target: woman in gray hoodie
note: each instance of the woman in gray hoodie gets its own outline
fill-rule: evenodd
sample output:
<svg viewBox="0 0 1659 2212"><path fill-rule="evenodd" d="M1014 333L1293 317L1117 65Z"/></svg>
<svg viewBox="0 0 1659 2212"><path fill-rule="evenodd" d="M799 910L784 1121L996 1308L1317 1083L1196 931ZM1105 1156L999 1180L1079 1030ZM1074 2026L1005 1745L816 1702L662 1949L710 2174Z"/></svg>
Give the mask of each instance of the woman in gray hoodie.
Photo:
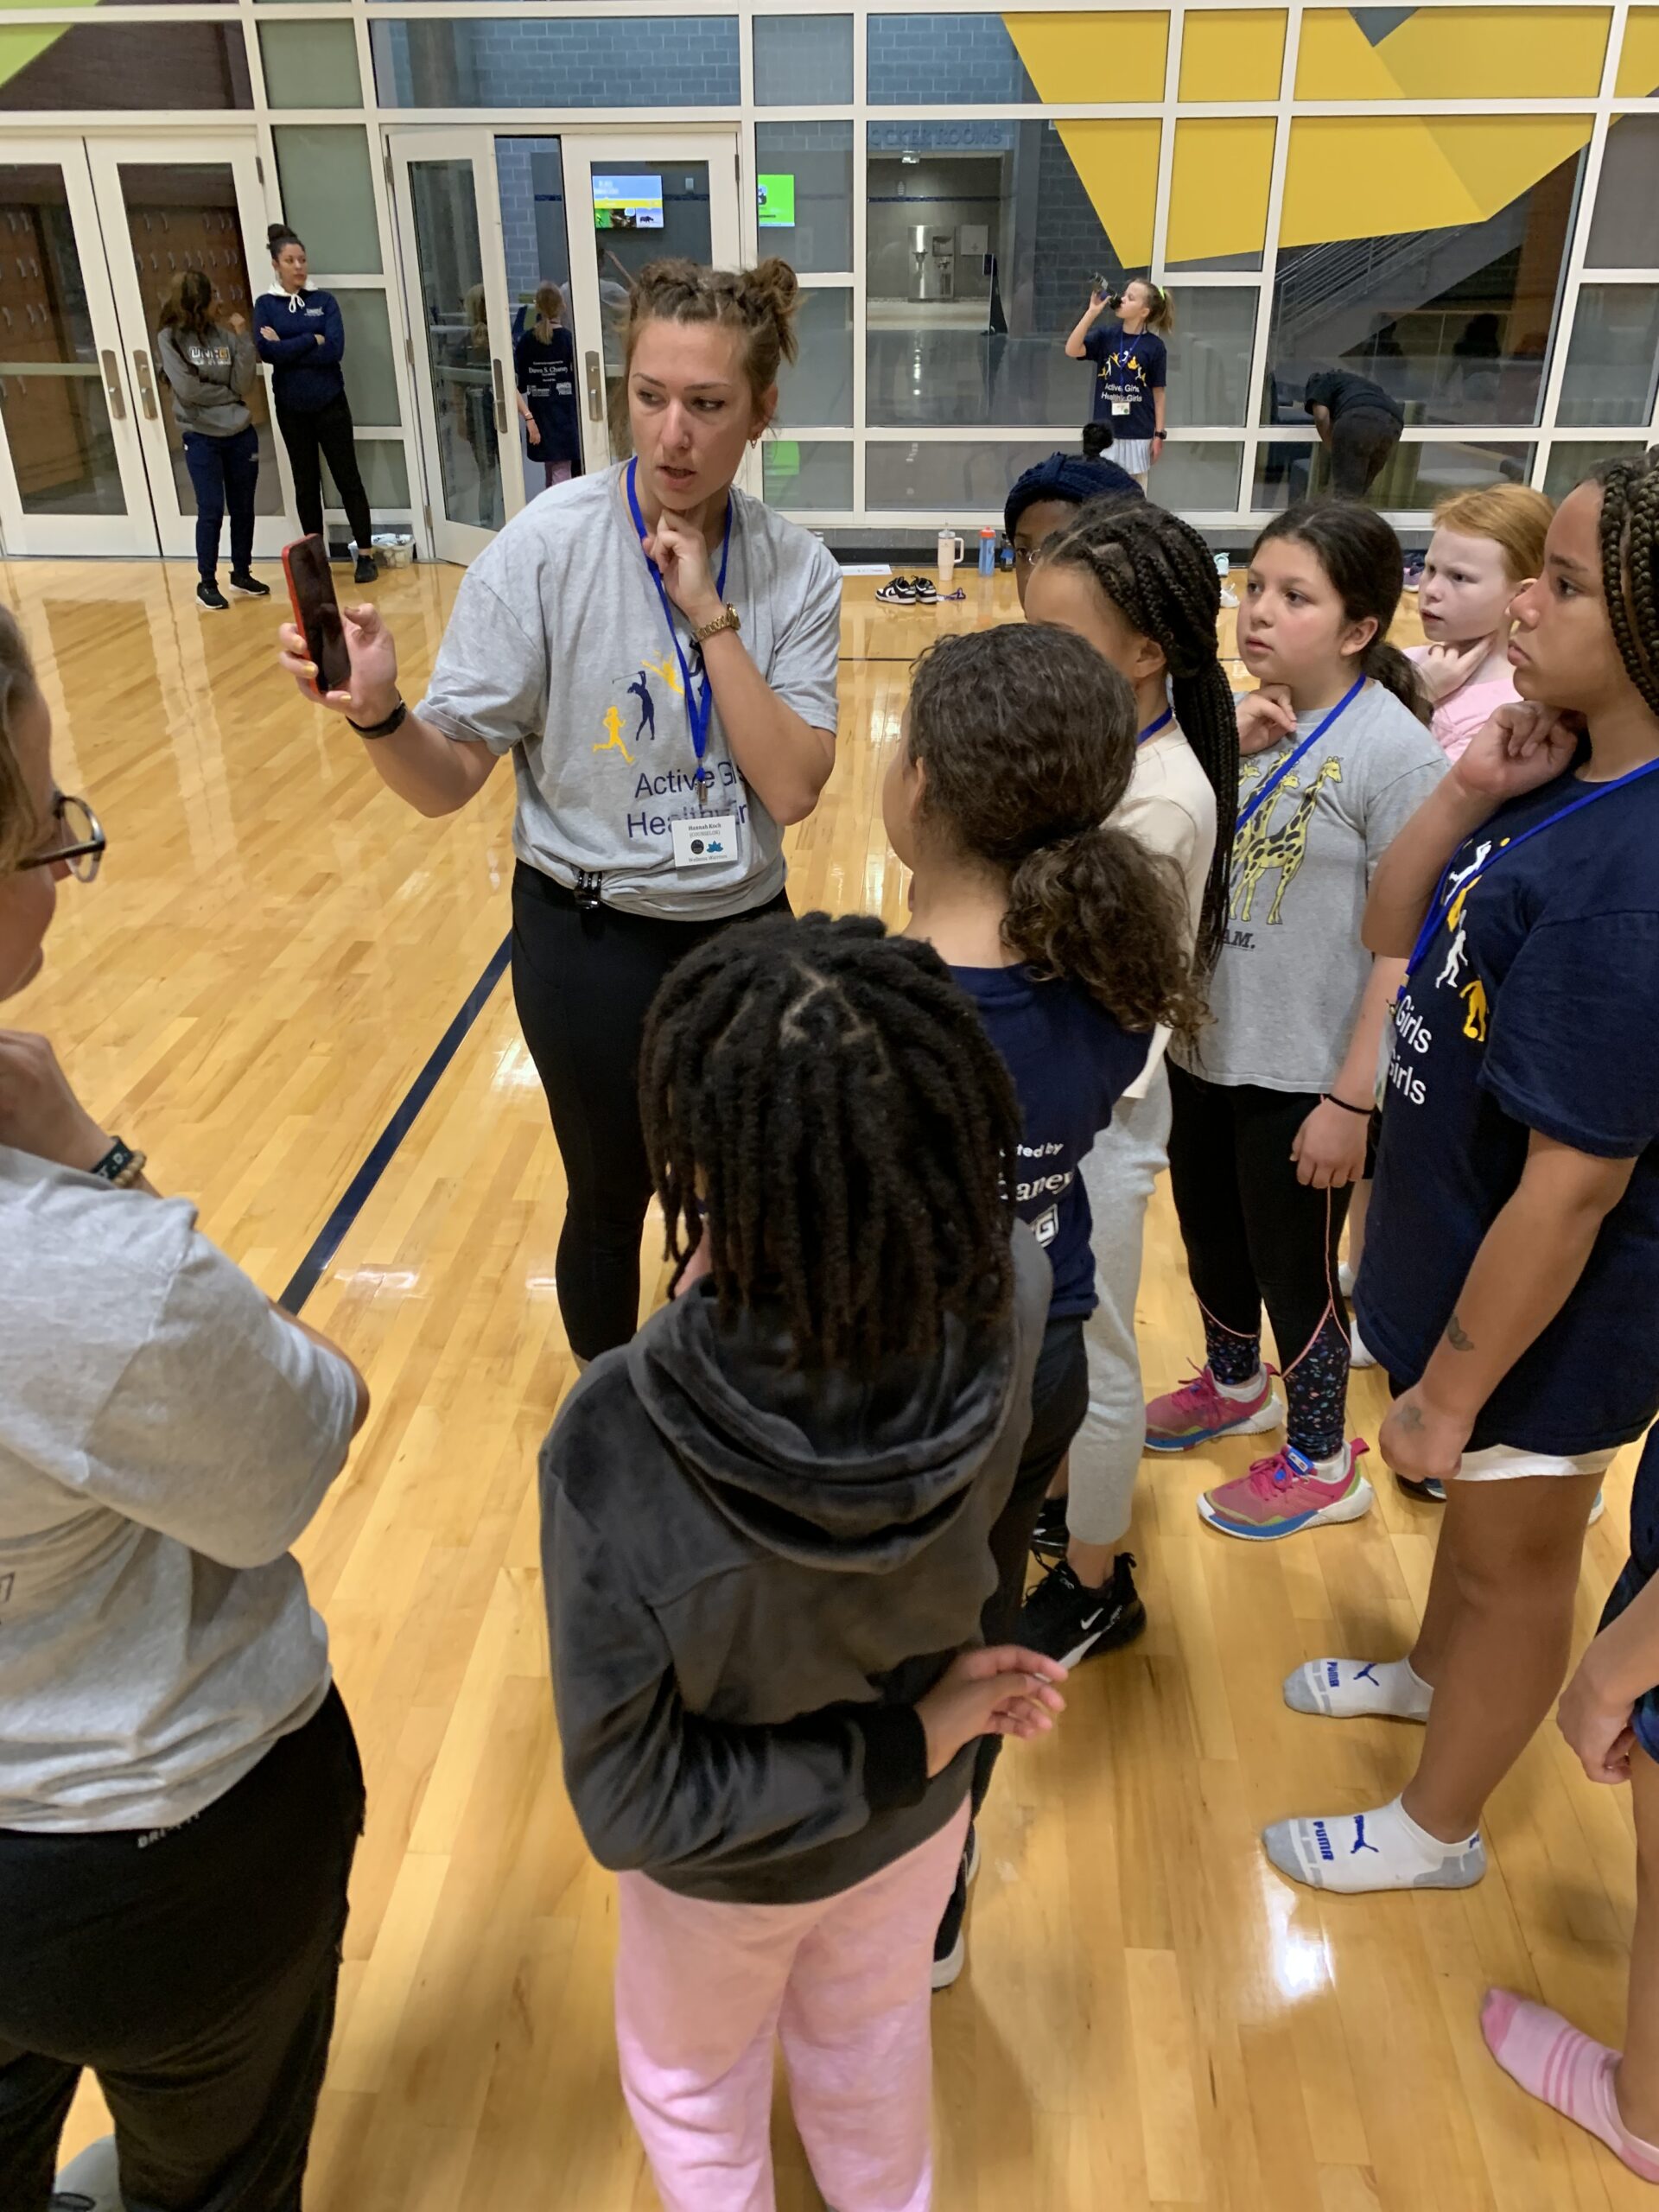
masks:
<svg viewBox="0 0 1659 2212"><path fill-rule="evenodd" d="M269 587L251 575L258 463L257 438L246 401L258 374L258 356L240 314L217 321L212 281L200 270L187 270L177 275L160 312L158 348L197 501L198 601L206 611L226 611L228 602L218 588L216 578L220 527L227 505L231 521L231 588L245 596L269 597Z"/></svg>

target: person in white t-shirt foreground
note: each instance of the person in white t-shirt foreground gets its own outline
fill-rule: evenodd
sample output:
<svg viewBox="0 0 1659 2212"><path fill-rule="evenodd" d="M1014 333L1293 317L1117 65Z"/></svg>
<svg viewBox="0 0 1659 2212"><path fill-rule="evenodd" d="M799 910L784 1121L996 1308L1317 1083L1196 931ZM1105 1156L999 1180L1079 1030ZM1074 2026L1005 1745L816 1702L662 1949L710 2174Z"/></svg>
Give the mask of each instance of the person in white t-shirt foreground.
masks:
<svg viewBox="0 0 1659 2212"><path fill-rule="evenodd" d="M0 1027L0 2203L10 2212L47 2212L60 2133L83 2068L96 2074L116 2127L57 2178L59 2192L101 2203L296 2212L334 2014L349 1872L365 1809L362 1777L349 1720L332 1681L326 1635L289 1551L340 1469L369 1405L363 1378L334 1346L279 1310L197 1230L190 1202L156 1195L133 1152L79 1103L44 1037ZM105 839L88 808L54 786L48 715L14 618L0 610L0 1001L17 994L39 973L60 881L95 875Z"/></svg>
<svg viewBox="0 0 1659 2212"><path fill-rule="evenodd" d="M1188 524L1152 504L1112 499L1090 504L1040 550L1025 593L1028 620L1075 631L1128 679L1136 696L1138 740L1129 787L1112 821L1175 863L1184 888L1196 983L1201 991L1216 961L1224 926L1239 773L1235 709L1217 652L1221 582L1206 543ZM1134 1486L1145 1440L1144 1402L1135 1326L1146 1212L1156 1178L1166 1166L1172 1109L1161 1031L1144 1071L1125 1093L1082 1167L1092 1214L1097 1304L1086 1325L1089 1412L1039 1521L1033 1548L1057 1565L1027 1601L1020 1633L1034 1648L1072 1662L1129 1642L1146 1624L1128 1553L1116 1550L1129 1529Z"/></svg>
<svg viewBox="0 0 1659 2212"><path fill-rule="evenodd" d="M640 1240L652 1189L636 1094L639 1049L647 1011L667 971L712 933L736 920L786 910L781 829L811 814L835 760L842 579L823 543L733 486L745 454L772 422L780 362L795 358L796 277L776 259L737 274L677 260L651 264L634 283L625 340L633 461L542 493L498 536L465 575L424 702L409 713L398 696L394 640L371 607L346 611L352 685L322 702L356 727L385 782L422 814L448 815L474 799L503 755L512 754L517 785L512 974L518 1014L548 1101L569 1191L556 1263L559 1304L571 1349L582 1363L632 1338L639 1320ZM315 699L314 669L293 626L283 628L283 664Z"/></svg>

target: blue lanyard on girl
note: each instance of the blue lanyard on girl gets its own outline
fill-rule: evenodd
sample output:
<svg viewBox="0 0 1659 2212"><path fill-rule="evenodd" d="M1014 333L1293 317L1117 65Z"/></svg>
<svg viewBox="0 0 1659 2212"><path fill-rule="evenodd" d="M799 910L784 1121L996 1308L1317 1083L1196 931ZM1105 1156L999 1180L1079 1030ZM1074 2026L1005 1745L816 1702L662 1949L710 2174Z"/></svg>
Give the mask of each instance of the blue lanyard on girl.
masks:
<svg viewBox="0 0 1659 2212"><path fill-rule="evenodd" d="M1235 827L1235 836L1243 830L1279 787L1283 779L1316 742L1322 738L1358 696L1367 680L1363 673L1342 698L1255 792L1245 806L1239 810Z"/></svg>
<svg viewBox="0 0 1659 2212"><path fill-rule="evenodd" d="M657 591L682 675L689 724L696 765L694 779L699 805L704 804L707 786L715 779L704 763L713 708L712 685L704 667L699 695L694 684L674 619L674 613L659 569L647 554L647 567ZM637 460L630 460L626 474L626 489L632 515L643 551L648 532L638 499L636 487ZM719 572L715 584L716 596L724 603L731 539L731 512L729 497Z"/></svg>
<svg viewBox="0 0 1659 2212"><path fill-rule="evenodd" d="M1470 891L1497 861L1564 819L1659 770L1659 759L1646 763L1613 780L1597 785L1517 835L1503 841L1470 872L1448 897L1447 890L1456 852L1443 872L1407 965L1408 982L1427 955L1455 898Z"/></svg>
<svg viewBox="0 0 1659 2212"><path fill-rule="evenodd" d="M1143 745L1160 732L1173 719L1173 709L1167 708L1162 715L1144 728L1138 732L1136 741L1137 747Z"/></svg>

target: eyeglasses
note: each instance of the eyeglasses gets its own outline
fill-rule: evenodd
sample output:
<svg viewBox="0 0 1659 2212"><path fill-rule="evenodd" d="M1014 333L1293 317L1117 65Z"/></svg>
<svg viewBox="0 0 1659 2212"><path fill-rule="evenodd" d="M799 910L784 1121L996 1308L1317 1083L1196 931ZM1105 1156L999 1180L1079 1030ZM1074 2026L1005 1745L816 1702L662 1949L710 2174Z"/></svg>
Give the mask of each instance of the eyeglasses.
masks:
<svg viewBox="0 0 1659 2212"><path fill-rule="evenodd" d="M87 884L96 879L108 840L99 822L84 798L55 792L51 808L60 840L48 849L19 862L20 868L29 869L64 863L76 880Z"/></svg>

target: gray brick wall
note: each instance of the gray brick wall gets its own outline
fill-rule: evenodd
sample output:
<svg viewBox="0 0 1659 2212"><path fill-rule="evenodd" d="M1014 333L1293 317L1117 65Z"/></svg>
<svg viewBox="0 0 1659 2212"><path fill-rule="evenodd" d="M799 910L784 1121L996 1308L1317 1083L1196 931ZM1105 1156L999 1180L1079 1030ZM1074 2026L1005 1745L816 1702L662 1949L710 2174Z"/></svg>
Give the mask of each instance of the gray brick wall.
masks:
<svg viewBox="0 0 1659 2212"><path fill-rule="evenodd" d="M378 94L382 105L403 106L543 106L566 108L736 105L740 98L738 19L715 16L563 20L537 18L424 22L378 21L370 26Z"/></svg>
<svg viewBox="0 0 1659 2212"><path fill-rule="evenodd" d="M999 15L912 16L871 16L868 27L868 98L872 104L923 106L951 104L1027 103L1038 95Z"/></svg>

